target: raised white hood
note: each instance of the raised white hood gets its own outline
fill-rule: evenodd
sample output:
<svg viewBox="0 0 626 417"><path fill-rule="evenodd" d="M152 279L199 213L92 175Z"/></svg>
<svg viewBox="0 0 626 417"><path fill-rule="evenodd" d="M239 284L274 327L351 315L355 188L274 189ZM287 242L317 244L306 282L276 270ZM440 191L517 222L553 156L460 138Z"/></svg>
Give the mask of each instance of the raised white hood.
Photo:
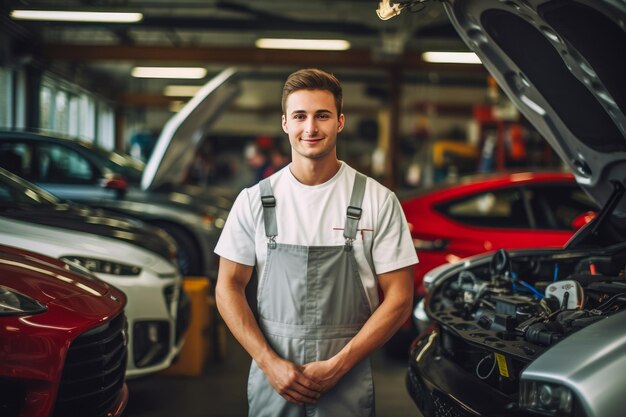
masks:
<svg viewBox="0 0 626 417"><path fill-rule="evenodd" d="M159 137L152 154L143 172L141 184L142 190L154 189L164 184L180 185L183 180L201 142L209 128L226 108L232 99L238 95L240 90L236 80L236 72L234 68L228 68L220 73L205 84L184 107L171 118L165 125Z"/></svg>

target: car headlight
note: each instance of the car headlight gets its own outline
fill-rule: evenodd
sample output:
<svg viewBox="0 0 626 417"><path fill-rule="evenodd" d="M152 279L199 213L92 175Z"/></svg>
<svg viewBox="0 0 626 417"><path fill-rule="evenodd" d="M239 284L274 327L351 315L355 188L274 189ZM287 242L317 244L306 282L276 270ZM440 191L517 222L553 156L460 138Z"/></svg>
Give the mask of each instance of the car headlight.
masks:
<svg viewBox="0 0 626 417"><path fill-rule="evenodd" d="M65 264L65 268L69 271L76 274L80 275L91 280L100 281L90 270L75 261L71 260L67 258L60 258Z"/></svg>
<svg viewBox="0 0 626 417"><path fill-rule="evenodd" d="M35 314L44 312L48 309L44 305L33 299L16 291L0 285L0 316Z"/></svg>
<svg viewBox="0 0 626 417"><path fill-rule="evenodd" d="M566 416L571 415L573 408L574 396L572 392L569 388L558 384L539 381L528 381L522 380L520 384L520 407L532 411L552 415Z"/></svg>
<svg viewBox="0 0 626 417"><path fill-rule="evenodd" d="M101 273L105 274L130 277L131 276L138 276L141 272L141 268L136 266L105 260L68 255L60 258L62 261L67 262L75 263L85 268L94 273Z"/></svg>

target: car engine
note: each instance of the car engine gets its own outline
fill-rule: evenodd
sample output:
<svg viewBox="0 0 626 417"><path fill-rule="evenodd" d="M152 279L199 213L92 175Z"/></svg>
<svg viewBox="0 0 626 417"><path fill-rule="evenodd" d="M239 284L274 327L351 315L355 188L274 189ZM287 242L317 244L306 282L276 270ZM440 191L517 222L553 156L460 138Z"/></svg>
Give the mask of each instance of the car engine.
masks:
<svg viewBox="0 0 626 417"><path fill-rule="evenodd" d="M610 249L577 251L549 250L519 251L512 255L501 249L491 257L454 271L433 288L426 302L428 315L439 325L443 353L457 364L480 379L505 393L517 393L519 376L525 366L563 338L626 307L626 245L620 244Z"/></svg>

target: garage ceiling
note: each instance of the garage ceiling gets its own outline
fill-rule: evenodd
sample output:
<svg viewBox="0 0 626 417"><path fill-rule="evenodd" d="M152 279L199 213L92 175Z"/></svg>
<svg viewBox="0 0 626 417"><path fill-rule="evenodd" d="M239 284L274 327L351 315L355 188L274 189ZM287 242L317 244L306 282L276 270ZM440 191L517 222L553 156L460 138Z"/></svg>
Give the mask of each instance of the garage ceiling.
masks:
<svg viewBox="0 0 626 417"><path fill-rule="evenodd" d="M385 22L378 19L375 13L377 2L364 0L308 0L304 1L282 0L256 0L252 1L238 0L186 0L175 2L163 0L101 1L73 1L63 0L53 2L41 0L37 1L13 1L13 8L23 7L28 9L49 8L52 3L57 10L95 10L138 11L144 14L142 22L106 27L102 25L54 23L46 24L46 39L64 42L76 42L75 36L89 34L91 42L103 44L133 43L140 44L155 44L175 46L187 45L250 46L257 36L293 35L303 37L322 37L343 36L354 42L356 47L372 46L372 41L379 40L382 33L403 32L431 37L439 35L444 38L455 36L439 4L425 3L418 19L399 18ZM220 39L217 35L228 35L228 39Z"/></svg>
<svg viewBox="0 0 626 417"><path fill-rule="evenodd" d="M45 23L19 23L34 32L46 42L66 44L84 43L102 45L143 45L176 47L187 46L252 47L257 37L279 37L343 38L349 40L355 49L364 49L393 54L398 53L402 44L406 44L411 50L434 46L461 47L460 42L438 2L427 2L414 7L417 11L414 15L407 10L398 17L388 21L379 20L375 12L379 2L364 0L256 0L252 1L238 0L184 0L179 2L168 0L62 0L52 2L48 0L20 1L10 0L8 9L48 9L52 7L56 10L131 11L144 13L143 20L137 23L119 24L49 22Z"/></svg>
<svg viewBox="0 0 626 417"><path fill-rule="evenodd" d="M98 74L108 80L107 90L122 93L158 94L163 89L160 82L138 83L129 75L134 65L173 66L205 66L212 75L226 65L236 65L252 77L281 78L296 67L317 66L332 69L356 80L362 77L365 81L378 77L387 77L390 71L405 70L415 78L436 71L457 84L484 82L484 71L478 67L424 64L418 55L425 50L467 50L450 24L440 3L436 1L419 3L407 8L394 19L383 21L376 16L377 1L359 0L256 0L252 1L236 0L57 0L8 0L3 15L3 25L13 39L11 57L13 62L42 58L45 66L51 65L74 78L89 80ZM14 21L7 17L12 9L52 9L57 10L110 11L142 12L143 21L126 24ZM264 50L255 48L255 42L260 37L277 38L345 39L351 43L351 49L344 52Z"/></svg>

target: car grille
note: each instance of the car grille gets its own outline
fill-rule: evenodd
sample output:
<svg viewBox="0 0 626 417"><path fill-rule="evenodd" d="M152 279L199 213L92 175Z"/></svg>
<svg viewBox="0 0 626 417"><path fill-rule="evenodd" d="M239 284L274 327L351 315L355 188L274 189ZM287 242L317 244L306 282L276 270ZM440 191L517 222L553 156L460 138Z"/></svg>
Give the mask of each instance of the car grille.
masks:
<svg viewBox="0 0 626 417"><path fill-rule="evenodd" d="M178 298L176 306L175 343L177 345L189 326L191 310L191 303L185 291L181 288L178 292ZM171 305L174 299L175 285L169 285L164 288L164 295L168 311L171 311Z"/></svg>
<svg viewBox="0 0 626 417"><path fill-rule="evenodd" d="M132 340L134 365L138 368L142 368L156 365L164 361L169 353L171 348L170 335L170 321L136 321L133 326Z"/></svg>
<svg viewBox="0 0 626 417"><path fill-rule="evenodd" d="M470 414L465 411L461 408L455 403L442 394L437 391L433 391L430 396L435 417L471 417Z"/></svg>
<svg viewBox="0 0 626 417"><path fill-rule="evenodd" d="M177 286L173 284L171 285L165 286L163 289L163 293L165 300L166 306L168 313L171 313L171 307L173 300L174 302L174 296L176 287Z"/></svg>
<svg viewBox="0 0 626 417"><path fill-rule="evenodd" d="M11 378L0 378L0 416L5 417L18 417L26 397L26 390L24 386L21 382Z"/></svg>
<svg viewBox="0 0 626 417"><path fill-rule="evenodd" d="M416 375L409 369L407 376L407 387L412 399L416 404L420 410L424 410L425 402L428 397L429 393Z"/></svg>
<svg viewBox="0 0 626 417"><path fill-rule="evenodd" d="M178 344L178 343L188 328L190 323L191 311L191 303L185 291L181 290L179 294L178 308L176 320L175 339L175 343Z"/></svg>
<svg viewBox="0 0 626 417"><path fill-rule="evenodd" d="M435 417L471 417L474 416L466 411L453 401L439 391L435 390L430 390L419 378L411 368L407 375L406 384L411 397L421 412L426 415L431 415Z"/></svg>
<svg viewBox="0 0 626 417"><path fill-rule="evenodd" d="M62 375L59 392L54 412L52 417L95 417L104 416L117 401L124 383L124 378L126 367L126 324L124 315L120 314L112 320L77 337L72 343L68 351Z"/></svg>

